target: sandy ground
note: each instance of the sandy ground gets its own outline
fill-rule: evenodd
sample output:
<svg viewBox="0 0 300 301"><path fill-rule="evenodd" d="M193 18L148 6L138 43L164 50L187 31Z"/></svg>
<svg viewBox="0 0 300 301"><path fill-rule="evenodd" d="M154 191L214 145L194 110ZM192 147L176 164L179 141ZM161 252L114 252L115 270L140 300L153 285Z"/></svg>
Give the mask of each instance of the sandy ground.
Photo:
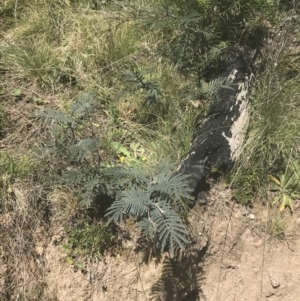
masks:
<svg viewBox="0 0 300 301"><path fill-rule="evenodd" d="M231 201L230 191L221 185L216 185L211 191L206 205L196 205L190 217L192 237L191 247L185 252L179 252L171 259L167 253L160 258L153 258L146 264L142 253L134 253L134 241L128 241L123 251L114 257L106 256L100 259L85 259L81 268L76 269L66 261L66 254L63 249L64 239L63 230L59 231L41 246L35 246L33 259L27 261L36 268L31 269L39 276L34 278L32 273L28 273L28 282L32 277L31 293L38 288L38 283L43 284L43 293L31 298L21 299L21 288L29 295L29 289L24 289L24 277L18 283L17 293L8 297L4 293L4 287L7 287L8 263L5 259L4 248L0 248L0 294L1 300L82 301L118 301L124 300L191 301L195 300L216 301L254 301L258 300L279 301L300 301L300 247L299 224L300 209L296 209L295 213L291 218L288 212L280 216L276 210L261 206L255 206L250 210ZM286 233L281 235L275 235L282 228Z"/></svg>
<svg viewBox="0 0 300 301"><path fill-rule="evenodd" d="M204 261L204 281L200 284L204 295L203 300L212 301L218 300L223 301L235 301L278 300L293 301L300 300L300 289L298 284L300 279L300 258L299 219L295 216L290 219L284 216L279 218L277 212L269 211L265 208L256 208L257 212L247 214L236 205L233 205L230 219L213 218L212 224L210 245ZM272 236L272 232L277 231L283 222L287 235Z"/></svg>

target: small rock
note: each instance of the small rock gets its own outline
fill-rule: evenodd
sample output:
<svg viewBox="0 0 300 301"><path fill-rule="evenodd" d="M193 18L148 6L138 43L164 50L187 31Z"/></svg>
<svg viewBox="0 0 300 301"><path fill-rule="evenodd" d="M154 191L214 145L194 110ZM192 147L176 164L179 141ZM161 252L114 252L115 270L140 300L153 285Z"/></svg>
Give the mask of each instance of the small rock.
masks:
<svg viewBox="0 0 300 301"><path fill-rule="evenodd" d="M197 196L197 202L201 205L206 205L207 203L207 196L205 192L204 191L200 192Z"/></svg>
<svg viewBox="0 0 300 301"><path fill-rule="evenodd" d="M243 216L247 216L249 214L248 210L244 207L241 208L241 213Z"/></svg>
<svg viewBox="0 0 300 301"><path fill-rule="evenodd" d="M35 248L37 255L42 256L44 253L44 246L36 246Z"/></svg>
<svg viewBox="0 0 300 301"><path fill-rule="evenodd" d="M255 218L255 215L253 214L249 214L249 218L252 220L256 219Z"/></svg>
<svg viewBox="0 0 300 301"><path fill-rule="evenodd" d="M274 289L279 287L280 286L279 275L273 271L270 271L269 274L270 281L272 286Z"/></svg>
<svg viewBox="0 0 300 301"><path fill-rule="evenodd" d="M275 295L275 293L273 292L269 292L266 294L266 298L269 298Z"/></svg>

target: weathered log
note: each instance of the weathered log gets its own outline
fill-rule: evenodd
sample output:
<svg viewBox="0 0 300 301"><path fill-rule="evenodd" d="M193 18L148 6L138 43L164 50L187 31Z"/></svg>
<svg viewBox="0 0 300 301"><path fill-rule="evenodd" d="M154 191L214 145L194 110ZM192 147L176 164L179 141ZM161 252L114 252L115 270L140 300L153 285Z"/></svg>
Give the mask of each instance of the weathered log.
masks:
<svg viewBox="0 0 300 301"><path fill-rule="evenodd" d="M193 196L197 197L198 194L201 190L201 184L207 175L211 172L212 168L225 171L229 170L241 152L249 120L249 104L250 82L253 75L247 63L240 58L236 58L231 62L227 64L219 74L219 77L226 77L232 80L232 89L225 88L221 88L216 96L213 100L208 112L207 117L200 128L186 158L184 159L176 173L188 176L189 185L193 192Z"/></svg>

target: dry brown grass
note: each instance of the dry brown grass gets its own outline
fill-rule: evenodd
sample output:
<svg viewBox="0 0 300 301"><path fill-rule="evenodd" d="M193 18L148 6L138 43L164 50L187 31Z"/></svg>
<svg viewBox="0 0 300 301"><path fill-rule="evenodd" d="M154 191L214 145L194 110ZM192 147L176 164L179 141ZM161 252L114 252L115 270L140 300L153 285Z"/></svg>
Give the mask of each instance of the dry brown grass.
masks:
<svg viewBox="0 0 300 301"><path fill-rule="evenodd" d="M39 203L43 192L41 187L29 182L27 183L16 181L2 199L2 211L0 217L0 233L1 248L3 255L1 258L1 276L4 280L3 286L1 287L0 292L3 296L7 295L16 300L23 298L22 300L36 300L42 294L44 267L42 257L46 241L45 232L47 228L44 218L45 210Z"/></svg>
<svg viewBox="0 0 300 301"><path fill-rule="evenodd" d="M53 189L47 197L48 202L51 208L51 221L53 226L57 225L61 227L68 225L77 213L82 209L79 204L78 200L71 189L65 186L58 186Z"/></svg>
<svg viewBox="0 0 300 301"><path fill-rule="evenodd" d="M270 237L272 239L278 239L280 240L291 239L298 233L299 229L299 219L296 214L295 216L291 216L291 214L287 211L283 212L279 212L278 208L271 208L269 211L267 225L267 233Z"/></svg>

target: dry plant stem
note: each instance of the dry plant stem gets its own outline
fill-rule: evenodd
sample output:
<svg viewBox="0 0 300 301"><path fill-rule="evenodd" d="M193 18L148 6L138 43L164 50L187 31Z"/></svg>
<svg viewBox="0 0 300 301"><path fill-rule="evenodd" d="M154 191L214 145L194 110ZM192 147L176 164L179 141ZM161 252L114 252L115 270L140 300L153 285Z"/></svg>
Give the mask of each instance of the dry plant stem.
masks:
<svg viewBox="0 0 300 301"><path fill-rule="evenodd" d="M216 300L218 300L223 301L220 298L219 292L220 292L221 275L222 273L222 265L224 257L224 252L227 239L228 234L229 226L233 212L234 207L235 203L233 201L231 208L230 215L227 223L225 235L222 248L221 257L220 266L220 270L218 279L218 283L216 296Z"/></svg>
<svg viewBox="0 0 300 301"><path fill-rule="evenodd" d="M15 21L17 24L17 14L18 0L15 1L14 14Z"/></svg>
<svg viewBox="0 0 300 301"><path fill-rule="evenodd" d="M264 273L265 259L265 255L266 239L266 235L268 230L268 226L269 210L269 204L267 201L267 217L266 221L264 237L263 242L263 253L262 264L261 281L261 287L260 296L260 300L263 300L263 287Z"/></svg>
<svg viewBox="0 0 300 301"><path fill-rule="evenodd" d="M140 280L141 284L144 297L146 301L147 301L147 297L145 291L142 279L141 277L139 267L140 269L140 261L139 254L137 254L138 262L138 264L135 260L134 262L136 266L137 276L138 274L138 279Z"/></svg>

